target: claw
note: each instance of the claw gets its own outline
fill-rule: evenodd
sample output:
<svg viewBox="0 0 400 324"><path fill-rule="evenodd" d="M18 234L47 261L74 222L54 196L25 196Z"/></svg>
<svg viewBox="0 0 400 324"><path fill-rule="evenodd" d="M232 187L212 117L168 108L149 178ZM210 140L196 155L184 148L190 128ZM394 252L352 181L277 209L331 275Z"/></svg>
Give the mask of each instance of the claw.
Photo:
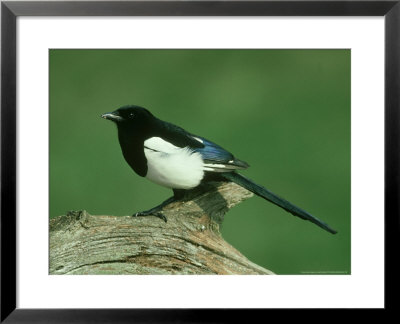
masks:
<svg viewBox="0 0 400 324"><path fill-rule="evenodd" d="M165 223L167 223L167 219L165 215L162 213L157 213L157 215L154 215L157 217L163 220L164 220Z"/></svg>
<svg viewBox="0 0 400 324"><path fill-rule="evenodd" d="M176 201L175 195L166 200L162 203L159 205L153 208L146 211L138 212L131 216L135 217L150 216L154 216L161 219L165 222L167 222L167 219L165 215L161 212L163 208L164 207L169 204L175 201Z"/></svg>
<svg viewBox="0 0 400 324"><path fill-rule="evenodd" d="M134 217L138 217L153 216L161 219L165 222L167 222L167 218L166 217L163 213L159 212L138 212L132 215Z"/></svg>

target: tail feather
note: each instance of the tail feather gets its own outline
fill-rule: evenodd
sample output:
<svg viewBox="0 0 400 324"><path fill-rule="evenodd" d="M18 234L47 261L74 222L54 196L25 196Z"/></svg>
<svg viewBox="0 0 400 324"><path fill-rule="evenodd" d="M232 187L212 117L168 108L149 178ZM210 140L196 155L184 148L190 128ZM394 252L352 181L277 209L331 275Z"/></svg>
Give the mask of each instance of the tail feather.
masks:
<svg viewBox="0 0 400 324"><path fill-rule="evenodd" d="M337 232L324 222L313 216L307 212L296 206L284 199L278 196L267 189L255 183L249 179L245 177L240 174L234 172L224 173L221 174L224 178L237 184L259 196L284 209L290 213L303 219L310 221L315 224L329 232L335 235Z"/></svg>

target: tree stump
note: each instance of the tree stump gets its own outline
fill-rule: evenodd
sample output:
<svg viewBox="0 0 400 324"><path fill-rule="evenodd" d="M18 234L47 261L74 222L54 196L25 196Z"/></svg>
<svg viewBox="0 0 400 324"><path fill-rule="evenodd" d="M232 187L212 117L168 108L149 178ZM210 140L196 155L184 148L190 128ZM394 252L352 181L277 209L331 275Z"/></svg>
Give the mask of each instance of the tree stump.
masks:
<svg viewBox="0 0 400 324"><path fill-rule="evenodd" d="M216 274L273 274L272 272L253 263L224 240L219 231L219 226L225 213L231 208L252 195L249 191L233 183L223 182L214 182L199 187L188 192L182 201L171 203L164 208L163 212L167 218L167 223L157 217L108 216L93 216L84 210L68 212L67 215L59 216L50 220L50 274Z"/></svg>

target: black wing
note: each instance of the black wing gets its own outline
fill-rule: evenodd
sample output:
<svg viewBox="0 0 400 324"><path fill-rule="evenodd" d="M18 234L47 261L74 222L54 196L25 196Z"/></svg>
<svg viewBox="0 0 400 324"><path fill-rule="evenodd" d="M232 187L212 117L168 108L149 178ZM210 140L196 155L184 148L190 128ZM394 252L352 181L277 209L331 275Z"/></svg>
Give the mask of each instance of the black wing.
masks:
<svg viewBox="0 0 400 324"><path fill-rule="evenodd" d="M163 124L162 130L160 136L172 144L179 147L188 147L195 152L200 153L204 161L206 171L215 172L227 172L239 169L245 169L250 166L245 162L235 158L232 153L229 152L220 146L202 137L190 133L178 126L166 122L162 122Z"/></svg>
<svg viewBox="0 0 400 324"><path fill-rule="evenodd" d="M205 171L218 172L228 172L233 170L244 169L248 168L250 166L245 162L240 160L234 157L233 154L224 149L220 146L206 139L201 137L196 137L203 141L204 147L195 149L193 151L200 153L204 159L205 167Z"/></svg>
<svg viewBox="0 0 400 324"><path fill-rule="evenodd" d="M204 144L200 141L196 139L196 137L188 132L182 128L173 124L159 120L159 125L158 129L160 133L158 135L165 140L178 147L184 148L185 147L189 147L193 149L198 148L204 148Z"/></svg>

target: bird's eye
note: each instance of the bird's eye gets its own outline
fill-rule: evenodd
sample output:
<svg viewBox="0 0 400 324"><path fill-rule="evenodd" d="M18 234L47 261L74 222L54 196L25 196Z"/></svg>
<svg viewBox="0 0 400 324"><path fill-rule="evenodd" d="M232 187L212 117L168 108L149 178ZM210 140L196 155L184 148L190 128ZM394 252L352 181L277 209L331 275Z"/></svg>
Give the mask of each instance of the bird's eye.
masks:
<svg viewBox="0 0 400 324"><path fill-rule="evenodd" d="M133 118L134 117L134 113L132 112L130 113L129 114L129 118Z"/></svg>

